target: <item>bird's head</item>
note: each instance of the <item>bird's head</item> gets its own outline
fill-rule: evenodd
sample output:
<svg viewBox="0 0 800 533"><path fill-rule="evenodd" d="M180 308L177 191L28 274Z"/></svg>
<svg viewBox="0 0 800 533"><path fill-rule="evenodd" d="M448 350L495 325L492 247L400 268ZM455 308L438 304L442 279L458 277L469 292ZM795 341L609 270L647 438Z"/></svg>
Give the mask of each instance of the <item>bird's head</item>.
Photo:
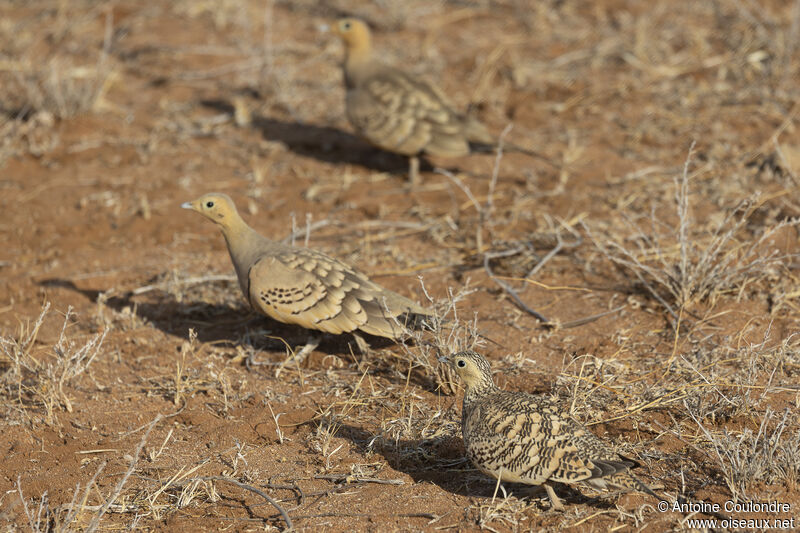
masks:
<svg viewBox="0 0 800 533"><path fill-rule="evenodd" d="M183 203L182 208L194 210L219 225L225 227L229 226L234 221L239 218L235 205L232 200L228 195L221 193L208 193L192 201Z"/></svg>
<svg viewBox="0 0 800 533"><path fill-rule="evenodd" d="M472 389L482 389L486 387L492 388L494 386L491 367L488 361L481 355L473 351L461 351L439 359L440 362L449 363L462 380L468 391Z"/></svg>
<svg viewBox="0 0 800 533"><path fill-rule="evenodd" d="M349 50L364 48L368 48L370 41L370 31L366 23L358 19L348 17L339 19L333 27L333 32L341 38Z"/></svg>

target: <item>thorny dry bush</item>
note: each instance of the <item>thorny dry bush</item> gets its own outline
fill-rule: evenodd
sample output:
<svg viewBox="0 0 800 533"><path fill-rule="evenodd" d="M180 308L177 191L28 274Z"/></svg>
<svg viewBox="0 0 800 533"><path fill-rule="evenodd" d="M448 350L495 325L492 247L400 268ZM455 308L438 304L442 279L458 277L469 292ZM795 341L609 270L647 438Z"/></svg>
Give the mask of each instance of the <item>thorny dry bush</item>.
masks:
<svg viewBox="0 0 800 533"><path fill-rule="evenodd" d="M776 343L768 330L761 342L739 346L727 344L710 349L702 342L694 342L687 352L653 358L647 363L616 358L600 359L587 354L574 359L558 377L554 393L570 404L574 417L590 425L631 418L635 427L654 437L637 443L619 443L621 453L659 461L650 467L661 468L666 464L676 465L662 477L680 487L686 487L678 472L697 470L704 463L711 463L719 473L716 481L726 487L733 498L741 500L753 499L755 488L764 483L795 484L800 481L800 461L797 454L800 423L794 413L800 399L796 385L796 374L800 359L800 337L795 335ZM666 455L657 451L657 439L664 434L673 435L688 445L689 453L683 451ZM668 418L668 423L659 422L656 412ZM788 405L777 411L775 405Z"/></svg>
<svg viewBox="0 0 800 533"><path fill-rule="evenodd" d="M42 19L33 18L25 23L13 23L9 20L0 21L0 60L4 65L0 72L0 165L9 157L26 153L39 157L53 150L60 143L55 121L73 118L92 110L109 86L113 78L113 68L110 55L113 33L113 21L111 10L106 11L104 40L100 50L93 50L93 44L83 43L80 34L93 20L91 12L71 17L64 9L48 15L49 21L42 33ZM94 61L87 61L87 57L95 57Z"/></svg>
<svg viewBox="0 0 800 533"><path fill-rule="evenodd" d="M22 324L16 337L0 336L0 362L5 368L0 378L2 393L9 405L23 413L31 409L44 409L46 423L53 424L56 418L56 412L60 407L72 413L73 407L66 388L88 370L93 361L100 355L107 329L85 341L78 341L69 338L68 329L71 325L74 314L71 308L67 310L59 337L55 344L47 350L36 349L36 341L39 330L50 308L50 304L46 303L34 324Z"/></svg>
<svg viewBox="0 0 800 533"><path fill-rule="evenodd" d="M654 205L648 217L624 217L627 224L636 229L636 233L623 240L610 235L603 238L593 232L590 225L584 223L584 227L594 243L603 255L623 270L634 275L646 292L660 303L673 319L680 321L684 311L690 311L697 302L709 301L712 305L722 294L741 293L747 287L779 275L798 254L784 253L778 249L775 238L788 228L797 228L800 224L799 220L783 220L774 225L755 231L749 227L752 216L760 206L758 197L744 201L728 212L717 226L710 230L706 224L699 224L693 219L690 207L690 166L694 143L681 173L675 180L675 203L677 222L672 225L658 218Z"/></svg>

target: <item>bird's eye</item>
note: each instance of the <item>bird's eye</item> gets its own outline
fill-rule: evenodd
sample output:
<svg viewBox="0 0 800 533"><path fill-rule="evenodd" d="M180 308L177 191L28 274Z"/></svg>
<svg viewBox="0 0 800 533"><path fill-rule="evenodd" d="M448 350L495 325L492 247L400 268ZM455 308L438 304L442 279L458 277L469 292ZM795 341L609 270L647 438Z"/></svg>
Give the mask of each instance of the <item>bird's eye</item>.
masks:
<svg viewBox="0 0 800 533"><path fill-rule="evenodd" d="M209 208L210 208L214 207L214 203L213 201L209 201L206 203L206 207Z"/></svg>
<svg viewBox="0 0 800 533"><path fill-rule="evenodd" d="M462 359L459 359L456 364L457 364L458 367L463 368L466 366L466 361Z"/></svg>

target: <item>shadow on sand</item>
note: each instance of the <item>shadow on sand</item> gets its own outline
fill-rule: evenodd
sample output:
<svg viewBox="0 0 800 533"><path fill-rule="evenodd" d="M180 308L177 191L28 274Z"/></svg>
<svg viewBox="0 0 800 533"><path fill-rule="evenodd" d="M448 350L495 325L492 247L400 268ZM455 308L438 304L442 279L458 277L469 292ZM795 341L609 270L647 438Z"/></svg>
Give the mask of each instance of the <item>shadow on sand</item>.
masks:
<svg viewBox="0 0 800 533"><path fill-rule="evenodd" d="M379 438L358 427L343 423L336 434L348 439L365 452L371 442L373 450L383 456L391 468L407 474L412 477L415 483L431 483L449 492L463 496L491 499L495 493L496 480L477 471L466 458L461 436L448 436L431 439L391 441ZM558 495L565 503L578 504L590 504L597 507L614 508L613 503L606 499L587 497L577 490L569 486L556 483L555 488ZM517 483L503 483L506 492L520 498L543 498L542 508L549 509L549 501L543 488ZM498 491L497 497L502 499L502 491Z"/></svg>
<svg viewBox="0 0 800 533"><path fill-rule="evenodd" d="M408 158L378 149L353 134L333 127L285 121L253 114L251 126L260 131L264 138L271 141L280 142L293 152L302 156L312 158L324 163L358 165L374 171L388 173L403 176L407 174L409 166ZM229 102L222 100L205 100L200 103L206 107L233 115L235 110ZM433 166L422 157L420 163L420 171L433 171Z"/></svg>
<svg viewBox="0 0 800 533"><path fill-rule="evenodd" d="M292 348L304 346L312 335L320 338L320 344L316 350L329 355L359 353L355 338L351 334L332 335L309 331L301 327L278 322L255 312L233 300L228 304L209 303L194 301L177 301L173 295L160 290L150 291L146 297L129 292L117 294L109 294L100 290L79 289L72 280L56 279L41 280L38 284L44 287L55 287L68 289L80 294L95 304L102 298L104 305L120 313L126 309L142 320L169 335L188 340L190 329L194 329L200 342L207 343L237 345L246 344L257 350L271 352L286 353L287 344ZM378 349L393 345L393 340L364 334L364 338L371 348ZM225 292L238 295L240 290L234 281Z"/></svg>

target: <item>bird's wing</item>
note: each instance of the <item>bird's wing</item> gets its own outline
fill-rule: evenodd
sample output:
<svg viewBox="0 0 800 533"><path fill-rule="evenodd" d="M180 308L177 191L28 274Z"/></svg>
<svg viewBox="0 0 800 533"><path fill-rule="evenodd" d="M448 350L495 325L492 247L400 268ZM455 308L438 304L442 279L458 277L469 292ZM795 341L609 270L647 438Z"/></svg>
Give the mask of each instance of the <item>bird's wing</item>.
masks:
<svg viewBox="0 0 800 533"><path fill-rule="evenodd" d="M540 484L548 480L570 483L611 475L626 469L630 464L620 460L593 434L572 419L555 404L537 396L501 391L501 393L487 398L479 421L472 421L475 426L483 425L482 431L474 431L468 448L472 448L473 462L482 463L487 470L496 475L501 471L504 480L533 484Z"/></svg>
<svg viewBox="0 0 800 533"><path fill-rule="evenodd" d="M464 117L454 111L430 85L398 70L387 68L377 70L348 91L347 100L348 117L356 130L373 144L387 150L407 155L414 155L424 152L434 155L455 156L468 154L469 146L465 131L466 123Z"/></svg>
<svg viewBox="0 0 800 533"><path fill-rule="evenodd" d="M262 258L254 264L249 273L249 291L251 303L265 314L279 321L336 334L360 330L368 333L397 339L405 330L393 319L405 313L415 313L417 305L407 300L412 305L405 308L397 303L404 298L379 286L344 263L319 252L299 248L287 250Z"/></svg>

